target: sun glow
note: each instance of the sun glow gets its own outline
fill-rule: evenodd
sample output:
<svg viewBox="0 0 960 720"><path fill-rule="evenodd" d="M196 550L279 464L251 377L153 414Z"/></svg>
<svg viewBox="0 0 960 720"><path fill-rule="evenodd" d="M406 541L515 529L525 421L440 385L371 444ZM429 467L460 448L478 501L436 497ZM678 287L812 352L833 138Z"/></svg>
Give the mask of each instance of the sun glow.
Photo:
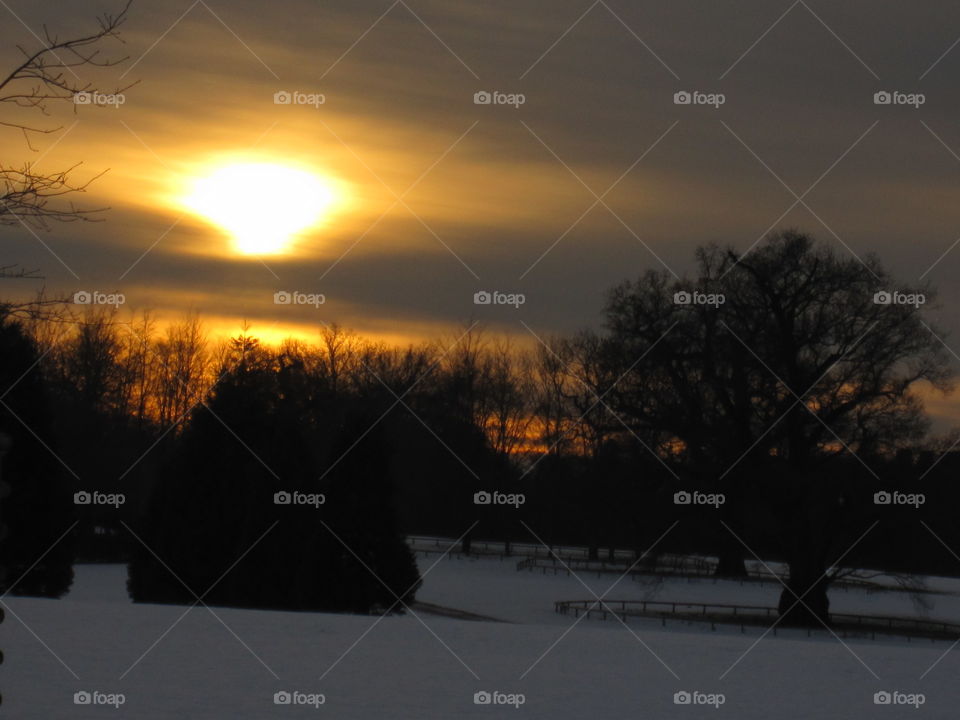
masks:
<svg viewBox="0 0 960 720"><path fill-rule="evenodd" d="M247 255L267 255L287 252L296 236L322 222L337 199L333 184L318 175L303 169L273 163L240 163L225 165L194 181L182 202L187 209L230 233L236 252Z"/></svg>

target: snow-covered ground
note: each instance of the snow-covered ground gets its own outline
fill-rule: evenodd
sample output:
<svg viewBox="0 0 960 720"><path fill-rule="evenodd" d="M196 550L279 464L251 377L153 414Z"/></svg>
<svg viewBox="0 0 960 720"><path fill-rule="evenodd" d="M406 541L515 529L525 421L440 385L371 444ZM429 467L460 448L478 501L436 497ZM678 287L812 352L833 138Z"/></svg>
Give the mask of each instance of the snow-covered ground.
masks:
<svg viewBox="0 0 960 720"><path fill-rule="evenodd" d="M0 646L7 657L0 673L1 715L16 719L107 718L215 720L322 717L350 720L517 718L616 720L632 718L840 719L917 717L956 718L960 704L960 647L950 652L951 643L896 639L839 641L824 631L809 638L795 631L762 637L760 632L640 621L629 625L561 616L552 612L555 599L593 599L578 578L516 571L514 561L443 559L428 573L419 600L503 619L505 623L464 621L420 613L383 618L360 616L133 605L126 598L123 566L77 566L75 588L61 601L6 597L7 620L0 628ZM606 598L776 604L777 585L705 581L640 582L622 579ZM837 611L916 616L918 611L907 594L834 591L831 606ZM960 621L960 594L929 595L929 617ZM874 705L875 692L923 693L922 707ZM697 692L724 696L720 707L674 704L675 692ZM585 574L580 577L592 591L602 595L617 578ZM500 692L499 700L525 701L520 706L474 703L475 692ZM96 701L124 701L122 705L75 705L74 693L97 691ZM275 705L274 694L298 691L297 700L318 705ZM930 585L960 593L960 581L935 578ZM418 559L423 572L435 563L434 557Z"/></svg>

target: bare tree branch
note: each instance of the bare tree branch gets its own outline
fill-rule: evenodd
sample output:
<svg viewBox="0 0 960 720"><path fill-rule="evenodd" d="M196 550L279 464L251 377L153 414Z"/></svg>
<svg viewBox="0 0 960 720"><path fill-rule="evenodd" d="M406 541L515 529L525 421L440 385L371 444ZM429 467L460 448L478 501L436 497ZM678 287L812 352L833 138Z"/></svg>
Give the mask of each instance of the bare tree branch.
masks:
<svg viewBox="0 0 960 720"><path fill-rule="evenodd" d="M74 105L74 113L79 104L97 104L90 101L102 96L116 98L136 82L104 94L92 83L83 81L74 70L83 67L110 68L126 61L128 57L110 58L101 56L99 46L107 38L121 41L118 30L126 19L132 0L128 1L118 14L105 13L97 18L98 29L84 36L62 40L43 27L42 47L33 51L17 46L25 59L0 81L0 103L9 103L11 107L37 111L44 116L50 116L49 104L66 102ZM0 226L22 223L32 227L45 228L48 221L67 222L97 219L96 215L107 208L82 209L71 202L62 202L63 196L84 192L103 172L83 182L71 181L70 175L80 164L74 165L64 170L50 173L37 172L30 161L16 167L0 162ZM63 127L35 124L9 114L0 120L0 128L20 130L29 149L35 151L29 139L35 134L44 135L56 132Z"/></svg>

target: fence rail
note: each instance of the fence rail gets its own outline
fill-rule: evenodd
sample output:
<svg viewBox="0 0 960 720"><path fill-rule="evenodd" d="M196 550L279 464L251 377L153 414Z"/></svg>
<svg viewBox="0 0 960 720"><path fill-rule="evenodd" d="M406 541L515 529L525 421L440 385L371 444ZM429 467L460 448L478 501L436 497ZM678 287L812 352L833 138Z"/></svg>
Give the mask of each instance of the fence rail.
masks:
<svg viewBox="0 0 960 720"><path fill-rule="evenodd" d="M558 546L546 547L542 544L526 542L515 542L507 543L500 541L474 540L470 542L471 554L481 556L494 556L502 558L525 557L551 558L555 553L565 558L589 560L589 549L581 546ZM462 544L454 539L422 536L408 536L407 540L414 551L429 554L448 552L455 556L463 555ZM632 562L637 555L633 550L623 549L614 549L615 562L627 563ZM604 549L603 555L609 555L609 551Z"/></svg>
<svg viewBox="0 0 960 720"><path fill-rule="evenodd" d="M569 573L573 571L609 573L654 574L708 577L715 575L716 564L702 558L677 556L668 558L662 556L657 559L655 564L604 560L588 560L578 557L551 556L546 558L530 557L517 562L516 570L540 570L542 574Z"/></svg>
<svg viewBox="0 0 960 720"><path fill-rule="evenodd" d="M668 553L650 556L648 561L637 563L634 550L615 549L611 561L609 550L604 550L605 559L590 559L589 548L576 546L554 546L549 548L535 543L508 543L501 541L472 540L469 555L463 551L462 543L450 538L419 536L407 536L412 551L428 556L444 554L451 558L472 557L496 558L502 560L521 558L515 567L519 571L539 572L544 575L571 574L569 572L607 574L629 574L635 580L650 576L661 576L689 579L735 580L741 583L781 583L787 578L786 569L776 563L768 564L752 561L746 562L747 576L732 578L716 576L718 561L709 557ZM833 582L831 587L841 591L859 590L870 592L907 592L936 593L937 591L886 584L854 575L849 575Z"/></svg>
<svg viewBox="0 0 960 720"><path fill-rule="evenodd" d="M555 612L564 615L598 617L605 620L618 618L625 622L629 617L660 619L663 626L669 620L688 622L709 622L714 630L716 624L739 625L742 631L747 627L771 627L779 616L778 608L766 606L635 600L578 600L555 602ZM960 624L939 621L902 617L830 613L831 630L848 635L868 635L873 639L877 634L951 640L960 639Z"/></svg>

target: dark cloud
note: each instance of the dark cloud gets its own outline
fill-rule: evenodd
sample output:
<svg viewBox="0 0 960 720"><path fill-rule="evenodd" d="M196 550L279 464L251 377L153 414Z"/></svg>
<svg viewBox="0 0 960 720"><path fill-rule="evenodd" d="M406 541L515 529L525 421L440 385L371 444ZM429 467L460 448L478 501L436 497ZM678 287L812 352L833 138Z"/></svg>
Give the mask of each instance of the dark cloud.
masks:
<svg viewBox="0 0 960 720"><path fill-rule="evenodd" d="M932 266L960 235L959 46L947 55L960 26L960 7L954 3L691 2L438 2L241 2L196 5L169 2L135 4L125 33L138 84L120 111L80 111L80 122L43 162L85 160L90 169L113 168L90 196L115 208L104 224L55 228L39 241L21 228L7 228L0 235L8 261L44 268L54 289L89 283L131 286L130 294L173 309L200 301L207 313L272 315L269 298L276 287L318 288L330 298L322 312L357 326L414 334L473 318L472 292L484 288L522 291L530 298L522 309L490 320L517 329L519 319L547 333L596 322L606 288L620 279L665 264L680 274L690 268L695 245L716 241L746 249L771 226L804 228L846 253L875 252L906 281L925 276L941 287L940 325L958 331L957 249ZM355 205L313 236L297 259L265 258L266 264L228 256L220 235L187 217L157 243L180 213L157 195L210 153L253 148L319 164L350 184ZM87 2L58 3L58 10L22 0L9 5L33 29L47 21L62 34L80 27L92 12ZM272 98L278 89L325 93L322 108L277 107ZM473 104L479 90L525 94L520 108ZM720 108L674 104L678 90L724 94ZM924 93L921 107L874 105L874 92ZM34 41L13 17L0 26L8 65L13 43ZM0 141L6 157L31 157L19 136L6 132ZM378 218L414 182L405 202ZM310 323L304 310L277 316ZM803 205L787 209L815 183ZM620 177L604 201L583 214ZM120 277L151 246L132 272ZM81 277L78 282L52 253Z"/></svg>

